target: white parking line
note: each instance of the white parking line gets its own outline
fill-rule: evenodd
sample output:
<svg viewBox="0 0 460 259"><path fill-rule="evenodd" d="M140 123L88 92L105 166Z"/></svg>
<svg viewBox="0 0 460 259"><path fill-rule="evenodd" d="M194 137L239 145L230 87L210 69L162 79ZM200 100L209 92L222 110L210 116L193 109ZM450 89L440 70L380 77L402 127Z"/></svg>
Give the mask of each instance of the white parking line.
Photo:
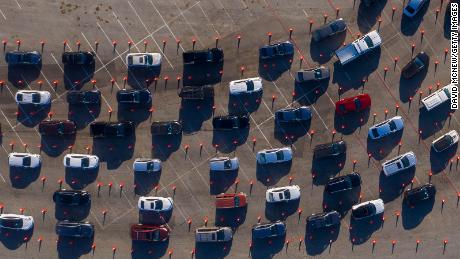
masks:
<svg viewBox="0 0 460 259"><path fill-rule="evenodd" d="M0 8L0 13L5 20L7 20L6 16L5 15L1 9Z"/></svg>
<svg viewBox="0 0 460 259"><path fill-rule="evenodd" d="M22 139L17 132L13 127L13 126L10 121L5 114L1 108L0 107L0 111L7 122L17 137L20 141L23 146L24 144L24 143Z"/></svg>
<svg viewBox="0 0 460 259"><path fill-rule="evenodd" d="M230 19L232 23L231 32L235 31L234 30L234 27L238 27L233 19L230 15L225 7L221 1L221 0L216 1L221 5L223 9L226 14Z"/></svg>
<svg viewBox="0 0 460 259"><path fill-rule="evenodd" d="M203 8L202 9L201 4L198 4L198 5L206 19L207 19L208 23L212 25L211 26L216 33L218 37L219 36L220 38L220 34L217 30L212 22L208 16L205 12Z"/></svg>
<svg viewBox="0 0 460 259"><path fill-rule="evenodd" d="M122 28L126 35L128 36L129 40L133 40L133 39L129 34L126 29L120 21L119 17L116 15L114 11L112 11L112 13L118 23ZM140 52L139 47L138 49L137 45L134 45L135 49L136 47L137 52Z"/></svg>
<svg viewBox="0 0 460 259"><path fill-rule="evenodd" d="M151 5L153 6L155 10L158 14L159 16L162 20L167 29L169 30L172 35L174 39L177 39L176 35L173 32L170 27L161 14L158 9L153 3L152 0L150 0ZM181 51L185 51L181 44L178 46L183 50ZM195 3L197 4L200 2ZM146 28L145 24L144 27ZM130 3L130 1L127 2ZM133 7L132 7L133 9L135 8ZM138 16L139 18L139 15ZM142 23L142 20L141 21Z"/></svg>
<svg viewBox="0 0 460 259"><path fill-rule="evenodd" d="M22 9L21 5L19 4L18 0L14 0L19 8L20 9Z"/></svg>
<svg viewBox="0 0 460 259"><path fill-rule="evenodd" d="M188 20L180 9L176 2L174 1L173 0L174 4L180 13L180 14L184 19L185 21L188 25L190 29L195 36L196 40L198 41L202 48L203 46L203 49L205 45L202 42L198 36L196 32L193 28L189 21ZM194 6L200 3L200 1L199 1L195 3L197 4L192 5Z"/></svg>

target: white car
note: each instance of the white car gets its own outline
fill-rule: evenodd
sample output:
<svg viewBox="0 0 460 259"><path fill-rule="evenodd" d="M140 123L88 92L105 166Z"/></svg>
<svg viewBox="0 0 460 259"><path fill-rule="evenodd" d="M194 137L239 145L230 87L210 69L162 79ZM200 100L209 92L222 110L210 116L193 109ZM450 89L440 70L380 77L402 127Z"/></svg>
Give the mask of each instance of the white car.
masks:
<svg viewBox="0 0 460 259"><path fill-rule="evenodd" d="M65 167L68 168L90 169L98 168L99 164L99 159L98 157L94 155L80 154L68 154L64 157L63 162Z"/></svg>
<svg viewBox="0 0 460 259"><path fill-rule="evenodd" d="M427 111L429 111L433 109L450 100L453 84L452 84L445 86L437 91L422 99L422 102Z"/></svg>
<svg viewBox="0 0 460 259"><path fill-rule="evenodd" d="M195 238L196 242L227 242L231 240L232 240L233 234L232 229L229 227L199 227L201 228L197 228L195 234Z"/></svg>
<svg viewBox="0 0 460 259"><path fill-rule="evenodd" d="M229 87L230 95L249 94L260 92L263 90L262 80L259 76L255 78L250 78L232 81L229 83Z"/></svg>
<svg viewBox="0 0 460 259"><path fill-rule="evenodd" d="M28 216L15 214L0 214L0 232L2 229L9 230L23 230L25 231L33 229L34 225L34 221L32 216Z"/></svg>
<svg viewBox="0 0 460 259"><path fill-rule="evenodd" d="M15 97L16 103L22 105L32 104L35 105L49 105L51 102L51 96L50 92L46 91L23 90L22 90L20 90L16 93Z"/></svg>
<svg viewBox="0 0 460 259"><path fill-rule="evenodd" d="M266 192L266 202L271 203L282 202L286 202L294 200L300 199L300 187L297 185L289 185L291 186L280 187L268 189Z"/></svg>
<svg viewBox="0 0 460 259"><path fill-rule="evenodd" d="M412 151L398 156L390 160L385 161L382 165L383 171L386 176L390 176L398 173L412 167L416 165L416 157L415 155Z"/></svg>
<svg viewBox="0 0 460 259"><path fill-rule="evenodd" d="M138 206L139 210L143 211L147 211L164 212L172 210L173 206L173 199L170 197L165 198L165 197L142 196L141 196L138 201Z"/></svg>
<svg viewBox="0 0 460 259"><path fill-rule="evenodd" d="M234 171L239 169L239 161L237 157L232 158L226 157L218 157L210 159L210 170L213 171Z"/></svg>
<svg viewBox="0 0 460 259"><path fill-rule="evenodd" d="M378 215L384 212L384 203L382 199L378 199L374 200L368 201L352 206L352 217L356 220L361 220L372 217L376 215Z"/></svg>
<svg viewBox="0 0 460 259"><path fill-rule="evenodd" d="M11 167L30 168L36 168L40 167L41 163L41 157L39 154L23 153L19 153L13 152L8 155L9 166Z"/></svg>
<svg viewBox="0 0 460 259"><path fill-rule="evenodd" d="M396 116L377 124L369 128L368 135L369 138L374 140L382 138L386 136L394 133L403 129L404 127L404 121L401 116Z"/></svg>
<svg viewBox="0 0 460 259"><path fill-rule="evenodd" d="M159 159L141 158L136 158L133 164L133 168L134 172L152 173L161 171L162 167L161 166L161 162Z"/></svg>
<svg viewBox="0 0 460 259"><path fill-rule="evenodd" d="M269 149L262 150L258 152L256 157L258 165L259 164L267 164L278 163L287 162L292 160L292 152L291 148L287 147L286 147L281 148Z"/></svg>
<svg viewBox="0 0 460 259"><path fill-rule="evenodd" d="M150 68L157 67L161 66L162 59L162 55L159 53L131 53L126 56L126 63L129 69L130 68Z"/></svg>
<svg viewBox="0 0 460 259"><path fill-rule="evenodd" d="M437 152L441 152L449 148L459 142L459 136L456 130L452 130L447 133L441 136L432 142L432 146L435 151Z"/></svg>

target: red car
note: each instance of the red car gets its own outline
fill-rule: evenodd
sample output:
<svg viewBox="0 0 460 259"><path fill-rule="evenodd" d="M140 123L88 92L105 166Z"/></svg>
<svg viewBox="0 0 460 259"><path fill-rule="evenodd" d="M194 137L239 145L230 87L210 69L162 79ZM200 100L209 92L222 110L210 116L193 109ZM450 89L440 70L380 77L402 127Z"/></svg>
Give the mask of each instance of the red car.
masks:
<svg viewBox="0 0 460 259"><path fill-rule="evenodd" d="M48 121L44 121L40 122L39 127L39 133L42 135L51 136L55 136L72 135L76 134L76 125L73 121L69 120L46 120Z"/></svg>
<svg viewBox="0 0 460 259"><path fill-rule="evenodd" d="M170 232L170 228L165 225L156 226L150 225L137 224L133 224L132 226L131 224L131 236L132 240L137 241L162 242L165 241L169 238Z"/></svg>
<svg viewBox="0 0 460 259"><path fill-rule="evenodd" d="M247 197L245 193L239 192L241 193L229 194L220 194L216 196L216 200L215 204L217 209L221 209L238 208L247 206Z"/></svg>
<svg viewBox="0 0 460 259"><path fill-rule="evenodd" d="M369 95L367 94L358 94L360 95L356 96L340 100L340 101L336 102L336 113L339 115L343 115L354 112L359 112L364 110L371 106L371 99Z"/></svg>

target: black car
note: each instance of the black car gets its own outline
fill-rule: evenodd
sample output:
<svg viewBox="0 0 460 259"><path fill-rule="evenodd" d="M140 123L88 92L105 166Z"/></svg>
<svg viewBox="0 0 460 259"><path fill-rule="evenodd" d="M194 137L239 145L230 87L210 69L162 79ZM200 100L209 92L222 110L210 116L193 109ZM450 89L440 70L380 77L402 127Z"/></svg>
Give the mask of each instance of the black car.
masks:
<svg viewBox="0 0 460 259"><path fill-rule="evenodd" d="M402 76L406 79L409 79L413 77L418 73L428 67L430 57L426 53L422 52L419 52L406 66L404 66L401 72Z"/></svg>
<svg viewBox="0 0 460 259"><path fill-rule="evenodd" d="M93 52L87 51L89 52L64 52L62 55L62 63L66 65L90 65L94 64L95 60L95 53Z"/></svg>
<svg viewBox="0 0 460 259"><path fill-rule="evenodd" d="M182 98L184 100L202 100L215 97L214 96L214 88L210 85L206 85L202 86L185 86L178 90L178 96Z"/></svg>
<svg viewBox="0 0 460 259"><path fill-rule="evenodd" d="M216 116L214 117L212 122L214 130L233 130L244 129L249 127L249 117L245 115L241 116L233 115L229 115L225 116Z"/></svg>
<svg viewBox="0 0 460 259"><path fill-rule="evenodd" d="M94 225L88 222L74 222L66 220L62 221L57 222L55 229L56 234L61 237L83 238L92 238L94 235Z"/></svg>
<svg viewBox="0 0 460 259"><path fill-rule="evenodd" d="M151 134L155 136L174 135L180 135L182 132L182 126L180 122L176 120L172 121L156 121L151 124Z"/></svg>
<svg viewBox="0 0 460 259"><path fill-rule="evenodd" d="M337 141L331 143L323 144L315 146L315 147L313 151L313 159L322 159L326 158L337 157L342 155L346 153L346 145L345 141Z"/></svg>
<svg viewBox="0 0 460 259"><path fill-rule="evenodd" d="M5 54L5 60L10 66L19 65L28 65L26 66L33 65L40 65L42 61L42 57L41 54L37 51L23 52L25 51L10 51Z"/></svg>
<svg viewBox="0 0 460 259"><path fill-rule="evenodd" d="M339 225L340 223L341 215L336 211L328 211L330 212L326 212L317 214L313 214L306 219L307 228L310 230L313 230L327 228Z"/></svg>
<svg viewBox="0 0 460 259"><path fill-rule="evenodd" d="M346 31L347 27L346 22L341 18L336 20L335 20L323 25L317 29L312 32L312 37L314 41L318 42L323 40L327 38L342 32Z"/></svg>
<svg viewBox="0 0 460 259"><path fill-rule="evenodd" d="M361 184L361 178L359 173L353 172L353 173L342 176L334 177L336 178L331 178L328 182L325 187L325 191L329 193L330 194L340 193L346 191L352 190L352 189L360 186Z"/></svg>
<svg viewBox="0 0 460 259"><path fill-rule="evenodd" d="M95 90L80 91L78 90L72 90L67 93L67 102L71 105L80 105L78 104L93 105L100 104L101 100L101 93L100 91L95 89Z"/></svg>
<svg viewBox="0 0 460 259"><path fill-rule="evenodd" d="M117 92L117 100L120 105L126 105L134 107L150 107L152 102L151 92L145 89L139 90L130 90L122 89Z"/></svg>
<svg viewBox="0 0 460 259"><path fill-rule="evenodd" d="M90 124L90 135L94 138L120 138L129 137L133 135L135 131L135 126L133 122L129 121L122 122L94 122Z"/></svg>
<svg viewBox="0 0 460 259"><path fill-rule="evenodd" d="M223 62L224 54L222 49L218 48L210 48L212 49L203 50L199 50L187 51L183 52L183 59L184 65L196 64L217 63L221 63Z"/></svg>
<svg viewBox="0 0 460 259"><path fill-rule="evenodd" d="M434 198L436 193L436 189L434 185L432 184L424 184L424 185L411 189L406 190L404 194L404 200L408 206L414 206L417 204Z"/></svg>
<svg viewBox="0 0 460 259"><path fill-rule="evenodd" d="M53 195L53 200L57 205L66 206L84 206L89 205L91 201L91 194L85 191L73 190L69 190L63 189L61 190L55 191Z"/></svg>
<svg viewBox="0 0 460 259"><path fill-rule="evenodd" d="M364 5L365 7L369 7L373 5L374 4L378 3L378 2L382 0L361 0L361 1Z"/></svg>

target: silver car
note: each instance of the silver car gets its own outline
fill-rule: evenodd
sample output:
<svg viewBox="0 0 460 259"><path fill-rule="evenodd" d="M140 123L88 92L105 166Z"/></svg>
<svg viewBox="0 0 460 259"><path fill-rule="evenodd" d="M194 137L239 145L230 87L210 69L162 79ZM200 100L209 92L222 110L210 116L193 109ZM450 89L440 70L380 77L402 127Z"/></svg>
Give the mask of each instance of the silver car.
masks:
<svg viewBox="0 0 460 259"><path fill-rule="evenodd" d="M390 160L386 161L382 164L383 171L386 176L390 176L415 166L416 164L416 157L415 155L412 151L398 156Z"/></svg>
<svg viewBox="0 0 460 259"><path fill-rule="evenodd" d="M302 69L298 71L295 75L295 81L298 83L317 83L324 80L328 80L330 77L330 72L329 68L322 66L310 69Z"/></svg>
<svg viewBox="0 0 460 259"><path fill-rule="evenodd" d="M281 109L275 112L275 118L276 122L281 123L301 122L305 122L310 121L312 116L310 107L305 106L300 106L302 107L294 108L289 108Z"/></svg>
<svg viewBox="0 0 460 259"><path fill-rule="evenodd" d="M388 135L392 134L401 130L403 130L404 126L404 122L401 116L396 116L387 120L377 124L369 128L368 135L369 138L374 140L382 138Z"/></svg>
<svg viewBox="0 0 460 259"><path fill-rule="evenodd" d="M449 148L459 142L459 136L456 130L452 130L447 133L441 136L432 142L432 146L435 151L437 152L441 152Z"/></svg>
<svg viewBox="0 0 460 259"><path fill-rule="evenodd" d="M227 242L231 240L232 240L233 234L232 229L229 227L203 227L196 229L195 236L195 238L196 242Z"/></svg>

